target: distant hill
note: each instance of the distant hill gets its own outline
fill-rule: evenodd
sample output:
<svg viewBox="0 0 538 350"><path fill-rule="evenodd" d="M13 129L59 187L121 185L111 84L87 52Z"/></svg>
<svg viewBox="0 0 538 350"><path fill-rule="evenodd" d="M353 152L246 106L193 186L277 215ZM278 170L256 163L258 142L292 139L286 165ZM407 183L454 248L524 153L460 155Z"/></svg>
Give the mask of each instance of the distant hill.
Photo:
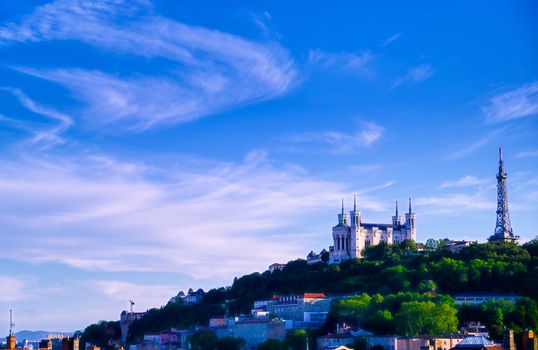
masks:
<svg viewBox="0 0 538 350"><path fill-rule="evenodd" d="M72 336L73 334L74 333L64 332L45 331L41 331L21 330L23 331L16 332L15 335L18 341L26 340L31 341L38 341L44 339L46 339L49 334L61 334L67 336Z"/></svg>

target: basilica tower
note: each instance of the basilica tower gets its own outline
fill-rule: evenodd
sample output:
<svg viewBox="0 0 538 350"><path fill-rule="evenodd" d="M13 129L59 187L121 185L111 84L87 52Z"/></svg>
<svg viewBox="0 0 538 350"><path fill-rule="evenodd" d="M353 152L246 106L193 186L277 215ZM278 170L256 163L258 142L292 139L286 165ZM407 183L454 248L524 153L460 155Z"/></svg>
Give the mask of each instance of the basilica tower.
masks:
<svg viewBox="0 0 538 350"><path fill-rule="evenodd" d="M416 213L412 212L411 199L410 197L409 200L409 206L408 213L405 214L406 222L405 221L406 230L406 234L405 239L409 240L416 241Z"/></svg>

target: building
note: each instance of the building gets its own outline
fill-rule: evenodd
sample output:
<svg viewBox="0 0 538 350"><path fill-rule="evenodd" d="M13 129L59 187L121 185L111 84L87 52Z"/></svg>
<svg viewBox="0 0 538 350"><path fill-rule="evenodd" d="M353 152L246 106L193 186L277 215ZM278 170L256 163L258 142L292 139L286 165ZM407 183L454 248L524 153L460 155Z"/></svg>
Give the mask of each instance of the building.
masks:
<svg viewBox="0 0 538 350"><path fill-rule="evenodd" d="M380 335L378 336L371 336L366 338L366 344L367 349L372 350L374 347L383 349L384 350L398 350L398 337L396 336L389 336L391 335L384 336Z"/></svg>
<svg viewBox="0 0 538 350"><path fill-rule="evenodd" d="M480 336L489 337L489 333L488 329L484 325L479 322L469 322L463 326L461 330L464 335L469 336Z"/></svg>
<svg viewBox="0 0 538 350"><path fill-rule="evenodd" d="M538 339L534 333L533 330L527 330L523 332L522 337L522 346L523 350L538 350Z"/></svg>
<svg viewBox="0 0 538 350"><path fill-rule="evenodd" d="M164 331L159 334L159 342L161 346L161 349L188 349L188 337L192 332L188 330L180 330L175 328L171 328L171 329Z"/></svg>
<svg viewBox="0 0 538 350"><path fill-rule="evenodd" d="M397 340L397 350L450 350L458 344L464 339L464 336L459 334L449 334L451 335L438 336L406 337L402 337Z"/></svg>
<svg viewBox="0 0 538 350"><path fill-rule="evenodd" d="M329 334L322 336L318 337L316 343L317 341L317 350L323 350L330 347L334 347L338 348L338 347L347 345L353 343L355 338L349 334L338 333L334 334L329 333Z"/></svg>
<svg viewBox="0 0 538 350"><path fill-rule="evenodd" d="M473 244L479 243L477 241L459 240L452 240L447 238L442 240L442 243L446 244L446 247L453 253L458 253L463 249L469 247Z"/></svg>
<svg viewBox="0 0 538 350"><path fill-rule="evenodd" d="M504 350L516 350L514 331L513 329L506 329L503 335L503 346Z"/></svg>
<svg viewBox="0 0 538 350"><path fill-rule="evenodd" d="M193 291L191 287L188 292L183 299L184 302L188 304L195 304L199 303L202 299L205 293L201 288L195 291Z"/></svg>
<svg viewBox="0 0 538 350"><path fill-rule="evenodd" d="M346 346L342 346L332 345L324 348L323 350L355 350Z"/></svg>
<svg viewBox="0 0 538 350"><path fill-rule="evenodd" d="M396 207L395 214L392 218L392 223L388 224L379 224L362 222L361 212L357 210L356 199L354 199L354 207L349 216L344 210L344 204L342 199L342 209L340 214L338 214L338 224L332 228L333 245L330 249L330 263L338 263L344 260L363 257L363 252L366 247L373 246L383 243L389 244L400 243L406 240L416 241L416 214L412 212L411 203L411 199L409 199L409 211L405 215L405 223L398 212L398 202L396 202Z"/></svg>
<svg viewBox="0 0 538 350"><path fill-rule="evenodd" d="M312 251L307 255L306 260L308 265L311 265L316 263L323 262L323 257L330 253L325 249L322 250L322 251L317 254Z"/></svg>
<svg viewBox="0 0 538 350"><path fill-rule="evenodd" d="M502 345L494 343L490 340L482 336L478 337L469 337L465 338L454 347L449 350L502 350Z"/></svg>
<svg viewBox="0 0 538 350"><path fill-rule="evenodd" d="M233 337L245 339L245 349L248 350L256 349L258 345L267 340L270 339L284 340L286 335L286 329L283 321L279 319L272 319L267 318L263 319L251 319L241 320L230 323L229 327L231 327L233 331L232 330Z"/></svg>
<svg viewBox="0 0 538 350"><path fill-rule="evenodd" d="M502 151L502 148L499 148L499 165L498 172L496 176L497 180L497 208L496 215L497 215L494 233L489 239L490 242L516 242L519 240L519 236L514 235L511 224L508 206L507 187L506 181L507 179L507 174L504 169L504 163Z"/></svg>
<svg viewBox="0 0 538 350"><path fill-rule="evenodd" d="M10 320L9 325L10 327L8 336L6 338L6 348L4 349L0 349L1 350L21 350L21 348L17 348L16 345L17 345L17 341L14 332L13 334L13 329L14 325L12 315L12 310L10 310Z"/></svg>
<svg viewBox="0 0 538 350"><path fill-rule="evenodd" d="M516 302L522 297L514 294L492 293L465 293L463 294L459 294L454 296L456 304L461 304L465 303L472 304L481 304L485 302L493 300L494 301L504 300L509 301Z"/></svg>
<svg viewBox="0 0 538 350"><path fill-rule="evenodd" d="M306 293L299 295L274 297L272 300L265 301L268 313L273 314L287 321L286 328L300 328L304 329L313 328L318 328L324 323L330 309L331 302L331 298L326 297L323 293Z"/></svg>
<svg viewBox="0 0 538 350"><path fill-rule="evenodd" d="M41 350L52 350L52 340L50 339L44 339L39 342L38 349Z"/></svg>
<svg viewBox="0 0 538 350"><path fill-rule="evenodd" d="M62 350L79 350L79 338L75 337L66 337L62 339Z"/></svg>
<svg viewBox="0 0 538 350"><path fill-rule="evenodd" d="M450 350L460 343L464 338L464 336L460 334L448 334L450 335L430 336L405 337L389 335L385 336L377 335L366 335L365 337L368 349L381 348L384 350Z"/></svg>
<svg viewBox="0 0 538 350"><path fill-rule="evenodd" d="M141 318L145 315L145 312L133 312L131 308L131 311L124 310L120 315L121 340L122 345L123 343L124 345L128 334L128 330L131 323Z"/></svg>
<svg viewBox="0 0 538 350"><path fill-rule="evenodd" d="M277 270L282 270L286 265L287 264L275 263L271 265L269 265L268 269L271 273Z"/></svg>

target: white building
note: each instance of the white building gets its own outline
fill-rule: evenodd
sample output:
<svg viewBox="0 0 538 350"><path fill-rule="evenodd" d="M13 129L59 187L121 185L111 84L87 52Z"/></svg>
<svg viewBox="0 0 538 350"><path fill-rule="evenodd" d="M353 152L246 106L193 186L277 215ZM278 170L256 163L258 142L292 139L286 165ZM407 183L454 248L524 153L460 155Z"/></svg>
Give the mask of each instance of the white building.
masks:
<svg viewBox="0 0 538 350"><path fill-rule="evenodd" d="M458 304L465 304L463 303L478 305L490 301L501 301L499 300L511 301L515 303L522 297L514 294L507 294L491 292L492 293L467 293L455 295L455 303Z"/></svg>
<svg viewBox="0 0 538 350"><path fill-rule="evenodd" d="M396 211L391 224L384 224L368 223L362 222L361 212L357 210L356 201L354 199L354 208L349 215L344 212L343 199L342 202L342 210L338 217L338 224L332 228L332 233L334 245L330 249L330 263L338 263L344 260L355 258L362 258L365 247L377 245L383 242L387 244L400 243L406 240L416 241L416 214L412 212L411 205L411 199L409 199L409 211L405 215L405 223L398 213L398 202L396 202Z"/></svg>

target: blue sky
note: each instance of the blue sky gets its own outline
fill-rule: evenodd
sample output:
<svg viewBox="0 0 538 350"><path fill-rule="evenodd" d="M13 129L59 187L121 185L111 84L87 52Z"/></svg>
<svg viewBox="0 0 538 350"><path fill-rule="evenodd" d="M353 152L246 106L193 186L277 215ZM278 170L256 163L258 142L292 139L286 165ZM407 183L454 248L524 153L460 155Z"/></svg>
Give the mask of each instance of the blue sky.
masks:
<svg viewBox="0 0 538 350"><path fill-rule="evenodd" d="M236 275L265 270L270 263L287 261L328 246L342 196L349 210L355 193L365 222L389 222L395 199L403 203L412 196L417 218L417 239L452 237L485 241L495 226L497 148L504 146L513 229L524 240L535 238L538 207L538 5L532 1L465 1L389 3L377 2L331 4L313 1L291 4L285 1L234 2L200 1L192 3L158 0L4 1L0 2L0 214L2 247L0 287L0 329L8 330L8 308L15 309L17 329L75 330L102 319L116 319L132 298L138 310L162 305L180 290L228 285Z"/></svg>

